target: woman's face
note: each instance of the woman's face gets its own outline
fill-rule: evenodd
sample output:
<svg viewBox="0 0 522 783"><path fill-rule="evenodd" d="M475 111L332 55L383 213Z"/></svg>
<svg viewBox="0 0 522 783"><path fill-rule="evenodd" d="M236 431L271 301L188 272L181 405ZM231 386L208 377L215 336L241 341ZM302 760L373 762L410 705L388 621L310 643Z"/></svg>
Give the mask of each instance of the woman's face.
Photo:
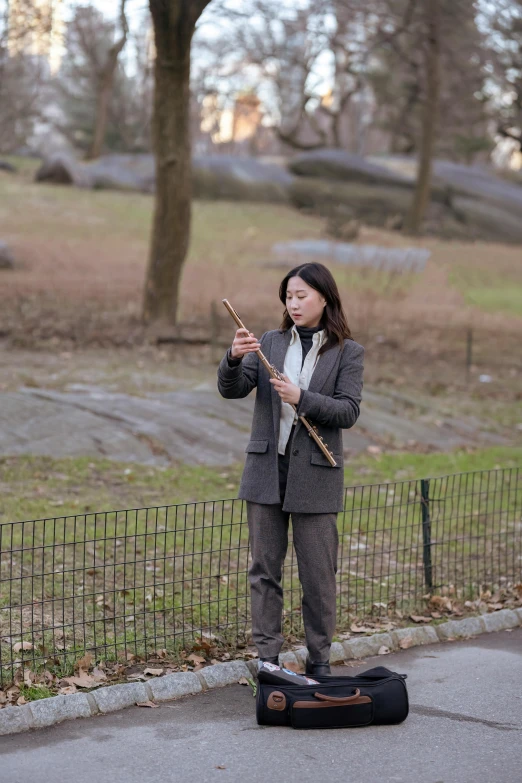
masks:
<svg viewBox="0 0 522 783"><path fill-rule="evenodd" d="M304 280L297 276L293 276L288 282L286 296L286 306L291 318L297 326L313 327L318 326L321 320L326 302L325 298L316 290L308 285Z"/></svg>

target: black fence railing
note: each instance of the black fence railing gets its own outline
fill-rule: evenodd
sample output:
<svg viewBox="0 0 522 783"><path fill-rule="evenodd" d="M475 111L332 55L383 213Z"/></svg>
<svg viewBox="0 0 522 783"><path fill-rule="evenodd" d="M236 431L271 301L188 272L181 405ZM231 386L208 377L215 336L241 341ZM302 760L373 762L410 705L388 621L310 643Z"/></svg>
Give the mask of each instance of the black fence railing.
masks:
<svg viewBox="0 0 522 783"><path fill-rule="evenodd" d="M192 644L195 638L211 633L232 646L245 642L250 626L248 573L249 555L246 504L234 499L0 524L0 685L11 680L18 665L40 667L51 657L65 666L89 649L107 660L129 652L146 656L165 648L172 654ZM451 475L438 478L349 487L345 491L345 508L338 518L340 541L338 567L338 629L354 620L420 610L425 604L424 595L451 586L453 596L463 600L476 598L483 588L522 581L522 469L514 468ZM301 634L301 595L294 549L290 546L282 578L285 591L284 625L287 633Z"/></svg>

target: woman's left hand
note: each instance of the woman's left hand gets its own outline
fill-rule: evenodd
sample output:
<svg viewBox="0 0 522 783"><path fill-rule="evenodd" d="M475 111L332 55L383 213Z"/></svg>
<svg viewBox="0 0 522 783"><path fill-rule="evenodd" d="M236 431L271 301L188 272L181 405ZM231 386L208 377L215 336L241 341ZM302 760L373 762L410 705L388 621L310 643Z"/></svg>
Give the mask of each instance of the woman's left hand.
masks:
<svg viewBox="0 0 522 783"><path fill-rule="evenodd" d="M296 405L299 403L301 393L301 389L297 386L289 381L288 377L283 376L285 380L283 381L276 379L270 379L270 383L272 384L279 395L282 401L288 403Z"/></svg>

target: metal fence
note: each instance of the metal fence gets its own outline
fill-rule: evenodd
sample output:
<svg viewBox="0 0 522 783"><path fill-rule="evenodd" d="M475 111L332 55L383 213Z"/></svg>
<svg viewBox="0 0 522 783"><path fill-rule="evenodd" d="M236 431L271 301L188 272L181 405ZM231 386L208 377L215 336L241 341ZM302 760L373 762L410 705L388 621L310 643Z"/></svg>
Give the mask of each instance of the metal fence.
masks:
<svg viewBox="0 0 522 783"><path fill-rule="evenodd" d="M232 646L245 642L250 626L248 572L249 555L246 503L235 499L99 513L0 524L0 685L11 680L20 662L36 668L52 658L65 666L87 649L107 660L129 652L146 656L164 648L173 653L192 644L196 637L213 634ZM451 475L438 478L349 487L345 491L344 513L339 514L338 626L340 630L354 619L420 610L425 604L424 595L451 585L454 595L463 600L476 598L482 589L522 580L522 469L514 468ZM284 569L283 584L285 591L284 626L287 633L301 634L301 595L294 549L290 546Z"/></svg>

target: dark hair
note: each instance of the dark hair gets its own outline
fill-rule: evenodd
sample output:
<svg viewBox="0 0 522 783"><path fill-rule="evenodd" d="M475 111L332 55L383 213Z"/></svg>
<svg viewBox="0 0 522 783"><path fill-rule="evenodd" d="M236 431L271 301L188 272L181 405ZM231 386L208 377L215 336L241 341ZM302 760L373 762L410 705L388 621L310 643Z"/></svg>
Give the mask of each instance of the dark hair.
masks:
<svg viewBox="0 0 522 783"><path fill-rule="evenodd" d="M312 288L316 290L325 298L326 302L320 324L326 332L327 339L323 344L319 353L321 354L338 344L342 348L344 339L353 339L342 305L337 285L332 274L323 264L316 262L309 262L296 267L289 272L280 284L279 297L285 308L280 329L284 331L292 328L293 322L286 308L287 282L294 276L300 277Z"/></svg>

